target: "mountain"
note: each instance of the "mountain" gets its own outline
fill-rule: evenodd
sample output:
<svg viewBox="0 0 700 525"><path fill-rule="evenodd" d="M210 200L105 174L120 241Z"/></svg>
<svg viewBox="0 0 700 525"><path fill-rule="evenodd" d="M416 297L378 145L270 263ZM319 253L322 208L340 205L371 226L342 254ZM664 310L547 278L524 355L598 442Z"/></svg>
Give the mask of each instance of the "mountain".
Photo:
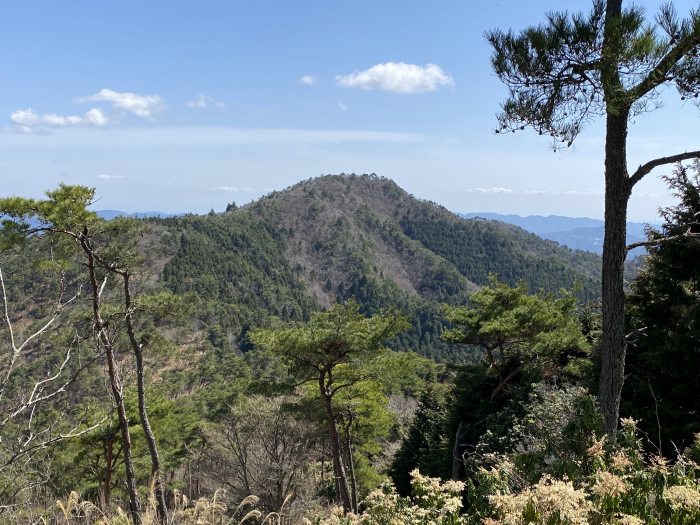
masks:
<svg viewBox="0 0 700 525"><path fill-rule="evenodd" d="M98 210L96 212L98 216L104 219L109 220L119 217L144 218L167 218L176 216L176 214L172 214L156 211L138 212L130 213L117 210Z"/></svg>
<svg viewBox="0 0 700 525"><path fill-rule="evenodd" d="M459 215L465 218L481 218L503 222L518 226L530 232L545 238L545 234L561 231L565 231L582 228L591 228L601 226L605 223L601 220L583 217L571 217L554 215L544 216L539 215L523 216L511 214L502 214L487 212L480 212L476 213L459 213Z"/></svg>
<svg viewBox="0 0 700 525"><path fill-rule="evenodd" d="M555 241L562 245L573 249L589 251L601 255L604 235L604 224L603 220L581 217L569 217L552 215L546 216L520 216L510 214L506 215L494 213L460 213L459 215L465 218L481 218L516 225L543 238ZM629 244L647 239L644 233L647 224L643 223L629 222L627 226L627 243Z"/></svg>
<svg viewBox="0 0 700 525"><path fill-rule="evenodd" d="M599 296L599 256L570 250L508 224L490 221L462 219L441 206L414 198L388 179L370 175L336 175L307 180L242 207L229 209L226 213L149 220L162 230L158 236L164 247L163 283L177 293L193 292L200 297L199 315L210 327L210 336L244 347L247 330L273 316L285 320L305 318L312 309L354 297L368 314L389 306L404 311L413 325L412 331L402 336L396 346L422 351L436 358L446 357L449 349L438 339L443 323L440 304L465 302L470 291L487 282L490 273L509 283L525 280L533 290L557 291L579 283L582 297L589 299Z"/></svg>
<svg viewBox="0 0 700 525"><path fill-rule="evenodd" d="M510 224L482 219L463 219L438 204L414 198L389 179L368 175L331 175L304 181L239 208L231 204L226 212L141 219L149 226L139 240L145 261L143 284L150 289L167 288L178 294L187 294L193 309L192 323L182 330L231 355L248 347L247 334L252 327L306 319L313 310L352 298L360 303L363 313L370 314L386 308L399 309L413 327L392 344L397 348L415 350L435 358L454 361L463 358L439 339L444 323L442 304L464 304L471 292L487 282L491 273L509 284L525 281L531 289L553 292L578 286L578 296L586 301L599 298L600 258L594 254L571 250ZM26 267L28 283L42 280L31 264L17 260L7 267ZM102 211L101 216L109 218L121 214L116 211Z"/></svg>

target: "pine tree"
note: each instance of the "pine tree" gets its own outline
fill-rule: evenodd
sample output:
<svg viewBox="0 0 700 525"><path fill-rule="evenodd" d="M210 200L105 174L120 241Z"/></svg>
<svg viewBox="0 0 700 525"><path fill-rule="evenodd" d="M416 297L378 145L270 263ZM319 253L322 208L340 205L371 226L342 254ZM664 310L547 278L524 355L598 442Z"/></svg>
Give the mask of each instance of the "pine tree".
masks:
<svg viewBox="0 0 700 525"><path fill-rule="evenodd" d="M628 298L630 325L635 336L628 354L628 377L623 394L623 408L626 414L641 420L640 425L661 453L671 455L691 443L694 435L700 431L700 399L698 395L700 372L700 263L700 163L695 163L694 167L678 167L673 176L665 179L680 201L678 205L661 211L664 221L661 231L650 230L648 234L649 254Z"/></svg>
<svg viewBox="0 0 700 525"><path fill-rule="evenodd" d="M502 106L497 132L514 132L529 126L553 139L555 147L570 146L586 124L598 117L605 117L605 234L603 250L602 285L603 333L599 399L607 434L615 435L618 423L620 396L623 384L626 341L624 310L623 270L625 255L627 204L634 186L657 166L700 157L700 151L691 151L653 159L641 165L632 173L628 172L626 148L629 122L643 112L655 109L664 87L675 86L682 99L700 96L700 11L694 10L686 19L679 19L671 3L662 6L654 23L647 22L643 8L633 5L623 10L622 0L594 0L590 14L557 12L547 14L545 23L516 33L493 30L486 36L493 49L492 64L496 73L509 89L509 96Z"/></svg>

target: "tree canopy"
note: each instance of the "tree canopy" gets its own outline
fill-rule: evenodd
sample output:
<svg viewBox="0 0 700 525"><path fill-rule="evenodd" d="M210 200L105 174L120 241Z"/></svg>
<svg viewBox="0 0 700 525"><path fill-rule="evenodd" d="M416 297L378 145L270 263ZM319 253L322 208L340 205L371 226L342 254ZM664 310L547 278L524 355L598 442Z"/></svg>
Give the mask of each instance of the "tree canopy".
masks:
<svg viewBox="0 0 700 525"><path fill-rule="evenodd" d="M547 14L545 23L518 32L494 30L485 35L493 48L492 65L495 72L508 88L508 95L498 116L498 133L533 127L541 135L547 134L554 140L554 148L570 146L586 125L597 117L605 117L605 235L603 247L602 288L603 329L599 399L607 433L614 435L618 427L620 396L624 380L626 343L624 303L624 271L627 207L633 187L656 167L684 160L700 157L700 151L687 151L649 160L630 173L627 167L627 144L629 124L637 115L659 107L661 95L666 87L673 85L683 98L697 99L700 93L700 10L694 10L685 18L679 18L671 3L662 6L653 22L647 20L644 9L633 5L623 9L621 0L594 0L590 13L551 12Z"/></svg>
<svg viewBox="0 0 700 525"><path fill-rule="evenodd" d="M406 320L395 314L378 314L367 318L359 312L360 304L350 301L344 304L337 304L325 311L312 314L311 318L306 324L276 329L258 329L250 333L251 341L285 357L295 375L305 382L314 380L318 382L318 395L323 404L331 449L337 494L346 512L357 511L357 494L354 470L352 434L361 430L364 425L358 425L363 414L373 417L378 415L377 407L369 403L376 395L381 395L369 380L381 373L379 369L371 367L381 356L385 341L407 327ZM362 403L357 403L357 396L362 392L375 392ZM341 439L341 422L345 423L344 435L345 439Z"/></svg>

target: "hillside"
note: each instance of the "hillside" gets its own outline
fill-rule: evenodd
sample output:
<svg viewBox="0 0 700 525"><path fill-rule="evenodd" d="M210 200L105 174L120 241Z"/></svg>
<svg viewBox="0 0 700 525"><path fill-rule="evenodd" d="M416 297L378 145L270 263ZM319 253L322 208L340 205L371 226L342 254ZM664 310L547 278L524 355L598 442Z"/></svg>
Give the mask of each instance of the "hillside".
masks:
<svg viewBox="0 0 700 525"><path fill-rule="evenodd" d="M202 298L201 316L207 319L214 337L244 346L247 329L265 322L270 315L286 320L305 318L312 309L353 297L358 300L367 314L388 307L397 307L410 316L414 329L403 336L396 346L418 350L434 357L449 358L449 349L438 338L443 325L440 304L465 302L468 293L486 281L490 272L509 283L525 280L532 289L558 290L581 284L583 299L598 297L598 256L572 251L513 226L487 221L462 219L440 206L414 198L389 180L378 176L320 176L219 215L185 216L155 221L171 235L176 253L164 267L163 282L177 293L194 292Z"/></svg>
<svg viewBox="0 0 700 525"><path fill-rule="evenodd" d="M520 227L543 238L555 241L574 250L583 250L595 253L602 254L604 231L604 224L602 220L583 217L569 217L552 215L546 216L533 215L529 216L508 215L493 213L463 213L459 215L465 218L480 218L512 224ZM645 230L648 225L644 223L634 222L627 222L627 243L632 244L646 239ZM630 252L634 255L642 254L642 250Z"/></svg>

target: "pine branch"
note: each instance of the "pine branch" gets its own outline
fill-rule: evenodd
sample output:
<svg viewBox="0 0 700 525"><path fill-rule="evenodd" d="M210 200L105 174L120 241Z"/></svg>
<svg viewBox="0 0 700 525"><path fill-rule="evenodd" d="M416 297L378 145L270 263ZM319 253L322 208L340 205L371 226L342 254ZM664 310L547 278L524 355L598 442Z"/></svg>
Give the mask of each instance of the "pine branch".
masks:
<svg viewBox="0 0 700 525"><path fill-rule="evenodd" d="M630 189L655 168L664 165L671 164L687 160L700 158L700 150L687 152L665 157L657 158L639 166L635 172L628 179Z"/></svg>

